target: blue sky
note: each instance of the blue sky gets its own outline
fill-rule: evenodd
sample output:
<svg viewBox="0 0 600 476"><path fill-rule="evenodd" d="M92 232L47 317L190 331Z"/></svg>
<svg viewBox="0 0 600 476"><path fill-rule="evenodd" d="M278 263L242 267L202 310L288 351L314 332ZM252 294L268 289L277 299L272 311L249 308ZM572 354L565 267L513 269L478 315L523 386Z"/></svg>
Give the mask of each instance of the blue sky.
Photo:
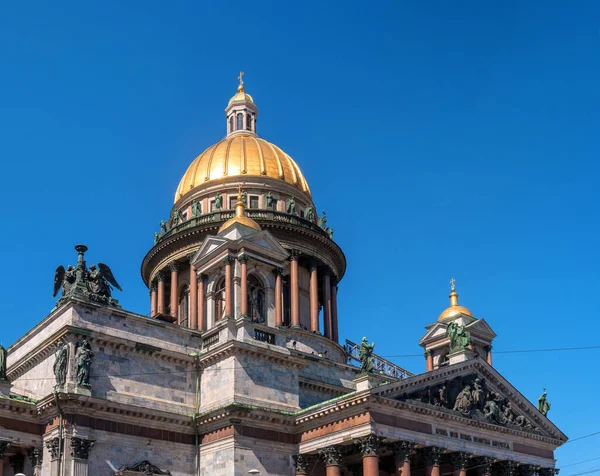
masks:
<svg viewBox="0 0 600 476"><path fill-rule="evenodd" d="M236 88L239 69L246 71L245 84L259 108L258 132L293 156L306 174L319 212L324 209L349 262L339 293L340 335L356 340L367 334L380 355L420 355L391 359L417 373L425 369L418 340L447 305L448 281L454 275L461 301L496 330L494 366L533 402L547 385L552 419L571 439L600 431L600 418L594 408L600 385L596 370L600 349L541 353L500 353L504 351L598 345L598 205L600 94L600 6L595 2L325 2L131 2L14 2L4 5L0 17L0 137L3 170L0 180L3 226L0 255L4 268L0 279L4 297L2 342L8 345L40 321L54 305L51 293L54 268L75 262L74 243L89 245L88 262L108 262L125 291L116 296L126 308L146 315L149 298L138 271L160 221L168 216L176 187L191 160L225 134L224 107ZM600 435L569 443L557 451L559 467L598 456ZM565 468L562 476L600 467L597 461Z"/></svg>

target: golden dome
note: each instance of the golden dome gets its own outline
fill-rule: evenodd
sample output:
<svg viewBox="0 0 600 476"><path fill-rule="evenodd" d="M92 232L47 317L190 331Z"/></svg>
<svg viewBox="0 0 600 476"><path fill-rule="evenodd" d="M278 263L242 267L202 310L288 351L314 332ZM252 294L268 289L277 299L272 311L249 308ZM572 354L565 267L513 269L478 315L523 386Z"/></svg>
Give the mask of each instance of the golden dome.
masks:
<svg viewBox="0 0 600 476"><path fill-rule="evenodd" d="M244 88L244 87L241 83L238 87L238 92L229 100L228 105L228 106L232 104L233 102L242 101L247 101L251 103L254 103L252 96L249 94L245 93Z"/></svg>
<svg viewBox="0 0 600 476"><path fill-rule="evenodd" d="M278 179L295 186L299 190L311 198L311 193L307 182L298 166L292 158L275 145L252 134L236 134L226 138L208 148L192 162L180 182L175 195L175 202L191 190L208 182L230 177L268 177Z"/></svg>
<svg viewBox="0 0 600 476"><path fill-rule="evenodd" d="M242 200L241 184L240 186L239 184L237 202L235 206L235 216L225 222L219 229L218 233L220 233L228 228L234 224L238 223L240 224L256 230L261 232L261 227L254 220L250 218L245 215L245 209L246 207Z"/></svg>
<svg viewBox="0 0 600 476"><path fill-rule="evenodd" d="M451 280L451 294L449 295L450 301L450 306L443 311L438 318L438 321L441 321L456 317L462 314L467 316L474 317L471 311L467 308L458 304L458 294L455 290L455 281L453 277Z"/></svg>

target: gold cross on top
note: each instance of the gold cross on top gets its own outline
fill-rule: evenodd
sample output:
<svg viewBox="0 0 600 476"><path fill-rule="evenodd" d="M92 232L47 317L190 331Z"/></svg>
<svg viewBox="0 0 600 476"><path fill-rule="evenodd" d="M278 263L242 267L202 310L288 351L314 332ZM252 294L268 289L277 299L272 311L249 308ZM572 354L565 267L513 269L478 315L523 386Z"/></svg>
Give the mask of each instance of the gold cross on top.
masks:
<svg viewBox="0 0 600 476"><path fill-rule="evenodd" d="M455 290L455 278L451 278L450 282L451 286L451 292L454 292Z"/></svg>
<svg viewBox="0 0 600 476"><path fill-rule="evenodd" d="M242 185L240 184L238 184L238 198L241 199L242 193Z"/></svg>
<svg viewBox="0 0 600 476"><path fill-rule="evenodd" d="M240 86L241 85L243 85L243 75L246 74L242 71L240 71L238 78Z"/></svg>

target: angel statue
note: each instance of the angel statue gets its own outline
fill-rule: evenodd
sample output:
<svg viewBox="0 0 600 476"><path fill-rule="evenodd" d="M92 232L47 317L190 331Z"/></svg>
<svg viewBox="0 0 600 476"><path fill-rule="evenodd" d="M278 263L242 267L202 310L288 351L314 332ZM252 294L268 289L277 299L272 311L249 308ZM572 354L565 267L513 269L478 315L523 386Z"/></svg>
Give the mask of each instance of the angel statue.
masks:
<svg viewBox="0 0 600 476"><path fill-rule="evenodd" d="M448 326L446 330L446 334L450 339L450 348L451 352L463 350L467 348L471 344L471 340L470 333L464 329L464 326L460 326L455 322L451 322Z"/></svg>
<svg viewBox="0 0 600 476"><path fill-rule="evenodd" d="M111 285L122 292L122 289L114 277L112 271L106 264L99 263L97 268L94 264L90 265L89 272L87 276L88 285L88 289L90 293L109 298L111 297Z"/></svg>
<svg viewBox="0 0 600 476"><path fill-rule="evenodd" d="M57 296L59 289L63 288L62 289L62 296L65 296L69 294L76 280L76 271L73 266L69 265L66 270L62 265L56 269L54 279L54 286L53 297Z"/></svg>
<svg viewBox="0 0 600 476"><path fill-rule="evenodd" d="M373 372L373 354L375 343L367 344L367 338L363 337L360 345L359 354L359 358L361 365L360 369L361 373L369 373Z"/></svg>
<svg viewBox="0 0 600 476"><path fill-rule="evenodd" d="M546 389L545 387L543 393L538 400L538 409L542 415L546 416L549 411L551 406L550 402L548 402Z"/></svg>

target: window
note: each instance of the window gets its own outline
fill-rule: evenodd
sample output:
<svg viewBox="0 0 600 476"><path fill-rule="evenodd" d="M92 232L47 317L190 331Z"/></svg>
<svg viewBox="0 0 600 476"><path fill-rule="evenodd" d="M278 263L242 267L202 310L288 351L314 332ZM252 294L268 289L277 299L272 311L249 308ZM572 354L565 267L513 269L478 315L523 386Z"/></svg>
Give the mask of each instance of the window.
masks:
<svg viewBox="0 0 600 476"><path fill-rule="evenodd" d="M257 196L250 196L250 199L249 208L258 208L259 206L259 197Z"/></svg>
<svg viewBox="0 0 600 476"><path fill-rule="evenodd" d="M266 320L265 309L265 292L261 282L253 275L248 276L248 292L247 290L248 315L253 322L263 322Z"/></svg>
<svg viewBox="0 0 600 476"><path fill-rule="evenodd" d="M246 128L248 131L252 131L253 116L249 114L248 116L247 114L247 123Z"/></svg>
<svg viewBox="0 0 600 476"><path fill-rule="evenodd" d="M243 130L243 115L242 113L238 113L236 117L236 130Z"/></svg>
<svg viewBox="0 0 600 476"><path fill-rule="evenodd" d="M179 301L179 325L185 327L189 327L189 287L190 286L186 285L181 288L180 292Z"/></svg>
<svg viewBox="0 0 600 476"><path fill-rule="evenodd" d="M235 206L237 202L237 197L230 197L229 200L229 208L231 209L235 209Z"/></svg>
<svg viewBox="0 0 600 476"><path fill-rule="evenodd" d="M226 305L225 298L226 298L225 293L225 278L223 277L219 280L214 296L215 296L214 300L215 306L215 321L221 320L224 316L225 310L225 303Z"/></svg>
<svg viewBox="0 0 600 476"><path fill-rule="evenodd" d="M233 132L234 128L234 119L232 114L229 119L229 131L230 133Z"/></svg>

